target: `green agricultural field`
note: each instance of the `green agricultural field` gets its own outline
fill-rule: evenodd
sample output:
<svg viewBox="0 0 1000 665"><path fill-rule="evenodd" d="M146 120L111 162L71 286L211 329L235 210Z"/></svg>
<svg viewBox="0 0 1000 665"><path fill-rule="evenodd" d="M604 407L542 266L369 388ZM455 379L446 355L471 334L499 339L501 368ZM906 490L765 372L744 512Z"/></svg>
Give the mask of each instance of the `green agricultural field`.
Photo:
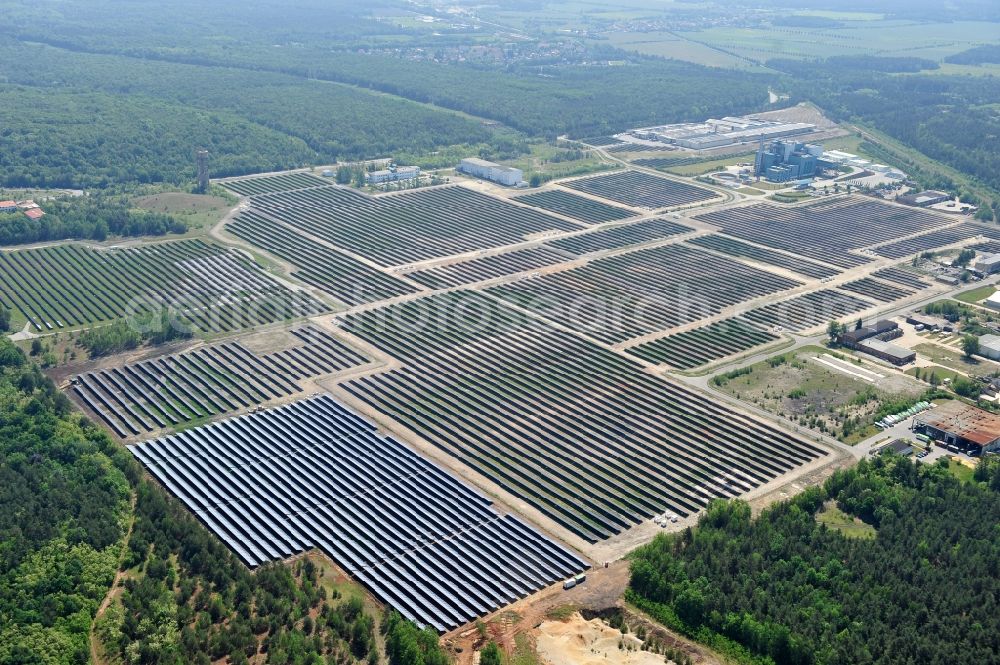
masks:
<svg viewBox="0 0 1000 665"><path fill-rule="evenodd" d="M996 24L982 22L964 22L936 23L889 19L881 20L846 21L843 28L793 28L789 27L745 28L721 27L681 35L693 40L725 51L738 57L751 59L761 63L773 58L798 58L807 59L846 55L907 56L939 60L979 44L996 41Z"/></svg>
<svg viewBox="0 0 1000 665"><path fill-rule="evenodd" d="M650 32L632 33L616 32L608 35L608 42L619 48L644 54L687 61L713 67L747 69L765 71L762 67L717 48L692 40L670 32Z"/></svg>

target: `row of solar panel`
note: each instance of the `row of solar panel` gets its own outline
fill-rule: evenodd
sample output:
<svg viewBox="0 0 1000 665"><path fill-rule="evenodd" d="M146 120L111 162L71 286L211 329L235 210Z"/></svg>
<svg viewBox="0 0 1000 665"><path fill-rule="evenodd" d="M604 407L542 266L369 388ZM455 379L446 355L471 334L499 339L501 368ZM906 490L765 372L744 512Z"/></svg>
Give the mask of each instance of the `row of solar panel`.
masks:
<svg viewBox="0 0 1000 665"><path fill-rule="evenodd" d="M153 475L252 567L319 546L377 595L414 621L443 631L455 627L586 568L586 563L511 516L498 515L489 500L395 440L378 434L375 426L325 395L275 409L229 420L129 447Z"/></svg>

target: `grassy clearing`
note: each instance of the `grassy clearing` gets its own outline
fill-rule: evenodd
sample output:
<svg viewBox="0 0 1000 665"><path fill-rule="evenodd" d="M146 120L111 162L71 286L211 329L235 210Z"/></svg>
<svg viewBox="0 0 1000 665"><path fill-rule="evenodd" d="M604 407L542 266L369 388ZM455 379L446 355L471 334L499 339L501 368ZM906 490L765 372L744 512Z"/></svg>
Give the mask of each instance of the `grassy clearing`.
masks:
<svg viewBox="0 0 1000 665"><path fill-rule="evenodd" d="M906 374L916 377L929 382L931 375L936 375L938 379L943 382L946 379L953 381L957 378L962 375L956 371L936 365L922 368L915 367L906 370Z"/></svg>
<svg viewBox="0 0 1000 665"><path fill-rule="evenodd" d="M320 584L326 589L329 598L334 598L334 592L342 598L347 599L354 597L361 599L364 603L366 612L370 613L375 619L377 625L381 621L383 608L371 598L360 584L344 574L329 558L317 551L306 553L305 557L309 559L317 566Z"/></svg>
<svg viewBox="0 0 1000 665"><path fill-rule="evenodd" d="M816 521L842 533L846 538L871 539L876 538L876 531L874 527L856 518L851 516L839 509L834 501L829 501L824 504L823 509L816 514Z"/></svg>
<svg viewBox="0 0 1000 665"><path fill-rule="evenodd" d="M571 619L575 612L579 611L579 607L572 604L567 604L554 607L550 609L546 612L546 618L551 620L560 621L567 621Z"/></svg>
<svg viewBox="0 0 1000 665"><path fill-rule="evenodd" d="M519 633L514 638L515 647L513 653L508 656L506 660L506 665L541 665L541 660L537 653L536 648L529 636L524 633Z"/></svg>
<svg viewBox="0 0 1000 665"><path fill-rule="evenodd" d="M991 285L985 285L965 291L953 296L958 301L969 304L976 303L992 295L996 292L996 288Z"/></svg>
<svg viewBox="0 0 1000 665"><path fill-rule="evenodd" d="M187 223L189 230L188 235L207 229L222 219L229 211L235 203L221 196L192 194L184 192L162 192L141 197L134 200L133 205L137 208L148 211L169 214Z"/></svg>
<svg viewBox="0 0 1000 665"><path fill-rule="evenodd" d="M964 374L982 374L1000 370L1000 365L989 360L978 358L966 358L962 352L949 349L938 344L928 343L921 343L913 347L916 352L925 357L933 363Z"/></svg>
<svg viewBox="0 0 1000 665"><path fill-rule="evenodd" d="M962 482L972 482L975 469L954 458L948 457L948 472Z"/></svg>
<svg viewBox="0 0 1000 665"><path fill-rule="evenodd" d="M577 151L547 142L532 142L529 146L529 152L515 160L503 164L524 170L526 180L537 173L547 180L586 174L610 168L614 165L605 162L592 151Z"/></svg>
<svg viewBox="0 0 1000 665"><path fill-rule="evenodd" d="M911 378L874 368L881 376L874 384L819 362L817 356L827 353L844 362L861 364L856 358L817 346L808 346L795 351L776 355L746 368L718 375L711 384L721 391L806 427L835 436L843 442L852 445L878 432L872 425L881 409L891 409L906 400L916 398L925 391L925 387Z"/></svg>

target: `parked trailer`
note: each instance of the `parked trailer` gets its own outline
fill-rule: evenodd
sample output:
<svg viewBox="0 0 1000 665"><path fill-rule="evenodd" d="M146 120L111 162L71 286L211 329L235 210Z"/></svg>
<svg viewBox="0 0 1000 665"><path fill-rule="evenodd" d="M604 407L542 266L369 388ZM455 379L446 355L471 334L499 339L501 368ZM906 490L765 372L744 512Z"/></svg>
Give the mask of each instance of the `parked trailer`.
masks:
<svg viewBox="0 0 1000 665"><path fill-rule="evenodd" d="M578 585L583 584L586 580L586 574L580 573L574 577L572 581L573 581L574 585Z"/></svg>
<svg viewBox="0 0 1000 665"><path fill-rule="evenodd" d="M577 583L574 577L565 581L563 585L563 590L567 590L571 589L576 586Z"/></svg>

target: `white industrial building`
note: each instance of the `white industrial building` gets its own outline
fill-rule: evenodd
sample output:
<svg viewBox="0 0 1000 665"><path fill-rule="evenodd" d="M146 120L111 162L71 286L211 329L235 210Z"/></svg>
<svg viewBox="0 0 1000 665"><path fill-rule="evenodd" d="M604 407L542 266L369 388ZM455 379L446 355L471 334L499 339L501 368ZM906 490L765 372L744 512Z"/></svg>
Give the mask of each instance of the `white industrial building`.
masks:
<svg viewBox="0 0 1000 665"><path fill-rule="evenodd" d="M519 186L523 181L523 173L519 168L507 167L485 160L477 158L464 158L458 166L458 171L479 178L507 186Z"/></svg>
<svg viewBox="0 0 1000 665"><path fill-rule="evenodd" d="M629 136L642 140L660 142L694 150L700 150L743 143L756 142L762 139L766 141L789 136L810 133L816 129L815 125L806 123L782 122L748 117L726 117L719 119L709 119L702 123L686 123L640 128L632 130L626 135L621 135L627 140Z"/></svg>
<svg viewBox="0 0 1000 665"><path fill-rule="evenodd" d="M993 334L979 336L979 354L994 360L1000 360L1000 336Z"/></svg>
<svg viewBox="0 0 1000 665"><path fill-rule="evenodd" d="M365 175L365 180L367 184L378 184L408 180L412 180L418 178L420 174L420 167L412 166L405 166L401 167L393 167L388 169L368 172Z"/></svg>
<svg viewBox="0 0 1000 665"><path fill-rule="evenodd" d="M983 275L988 275L1000 271L1000 254L990 254L986 255L982 255L976 259L973 265L973 269L977 272Z"/></svg>

